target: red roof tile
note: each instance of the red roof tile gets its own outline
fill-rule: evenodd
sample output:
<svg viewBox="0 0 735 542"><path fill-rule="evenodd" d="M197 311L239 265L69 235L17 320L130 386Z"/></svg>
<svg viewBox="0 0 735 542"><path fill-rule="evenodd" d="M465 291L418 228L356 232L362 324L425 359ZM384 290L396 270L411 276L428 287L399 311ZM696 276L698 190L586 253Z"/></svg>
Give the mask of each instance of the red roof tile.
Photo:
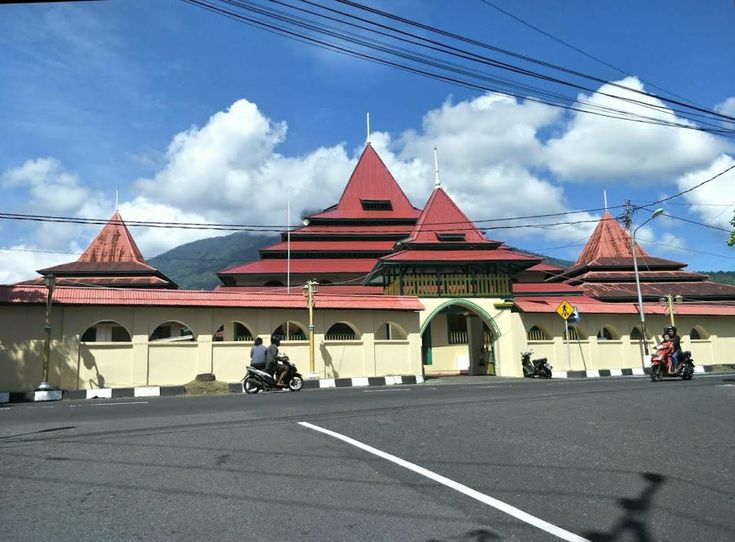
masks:
<svg viewBox="0 0 735 542"><path fill-rule="evenodd" d="M332 209L313 215L313 218L414 218L418 217L420 210L413 207L408 199L372 146L368 142L359 160L337 205ZM360 200L386 200L391 202L392 210L364 210Z"/></svg>
<svg viewBox="0 0 735 542"><path fill-rule="evenodd" d="M311 259L290 259L290 273L295 274L308 274L343 273L368 273L373 267L378 259L372 258L364 259L346 258L326 259L315 258ZM263 259L229 268L219 273L221 275L254 274L286 274L288 270L288 259Z"/></svg>
<svg viewBox="0 0 735 542"><path fill-rule="evenodd" d="M575 266L589 263L601 257L625 257L632 258L631 244L631 240L629 235L608 211L606 210L579 256ZM647 256L646 251L636 244L637 247L636 256Z"/></svg>
<svg viewBox="0 0 735 542"><path fill-rule="evenodd" d="M477 243L499 245L498 242L487 240L484 236L460 209L441 187L435 187L417 223L408 243L421 244L425 243L429 244L444 243L438 238L437 234L461 234L465 238L458 243Z"/></svg>
<svg viewBox="0 0 735 542"><path fill-rule="evenodd" d="M326 251L330 252L337 251L351 252L358 251L383 252L391 252L395 243L393 240L337 241L339 240L309 241L297 240L290 243L290 248L292 252L303 251L315 252L320 251ZM275 245L262 249L261 252L286 252L288 249L288 242L282 242Z"/></svg>
<svg viewBox="0 0 735 542"><path fill-rule="evenodd" d="M509 250L498 249L492 250L473 250L469 249L449 250L432 250L408 249L381 258L380 260L387 262L405 261L448 262L446 261L459 262L516 261L528 262L528 267L539 260L537 258Z"/></svg>
<svg viewBox="0 0 735 542"><path fill-rule="evenodd" d="M585 293L578 287L563 283L515 283L512 285L513 295L519 295L542 294L555 294L553 293L576 295L582 295Z"/></svg>
<svg viewBox="0 0 735 542"><path fill-rule="evenodd" d="M189 307L288 308L306 309L306 300L301 291L288 294L229 292L225 288L215 291L157 289L157 290L58 287L53 291L53 304L64 305L158 306ZM319 292L315 298L315 307L325 309L352 309L403 310L418 311L424 308L418 298L409 296L355 295L323 294ZM0 286L0 304L45 304L47 292L46 287L10 285L12 286Z"/></svg>

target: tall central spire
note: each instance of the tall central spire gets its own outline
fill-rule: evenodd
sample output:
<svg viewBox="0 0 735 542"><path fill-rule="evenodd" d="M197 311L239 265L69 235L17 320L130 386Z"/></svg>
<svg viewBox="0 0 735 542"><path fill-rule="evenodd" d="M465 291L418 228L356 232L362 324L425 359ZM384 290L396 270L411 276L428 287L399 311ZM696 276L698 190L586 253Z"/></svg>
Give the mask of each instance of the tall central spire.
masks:
<svg viewBox="0 0 735 542"><path fill-rule="evenodd" d="M439 176L438 153L437 146L434 146L434 153L435 175L435 188L440 188L441 184Z"/></svg>

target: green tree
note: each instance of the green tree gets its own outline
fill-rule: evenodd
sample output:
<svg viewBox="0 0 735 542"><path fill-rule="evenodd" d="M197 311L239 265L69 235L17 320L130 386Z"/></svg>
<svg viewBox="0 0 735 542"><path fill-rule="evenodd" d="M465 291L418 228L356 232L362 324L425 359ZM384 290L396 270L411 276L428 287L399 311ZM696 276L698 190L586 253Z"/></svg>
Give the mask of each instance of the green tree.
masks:
<svg viewBox="0 0 735 542"><path fill-rule="evenodd" d="M735 228L731 233L730 240L729 238L728 245L731 246L735 245ZM735 212L733 218L730 222L734 229L735 227Z"/></svg>

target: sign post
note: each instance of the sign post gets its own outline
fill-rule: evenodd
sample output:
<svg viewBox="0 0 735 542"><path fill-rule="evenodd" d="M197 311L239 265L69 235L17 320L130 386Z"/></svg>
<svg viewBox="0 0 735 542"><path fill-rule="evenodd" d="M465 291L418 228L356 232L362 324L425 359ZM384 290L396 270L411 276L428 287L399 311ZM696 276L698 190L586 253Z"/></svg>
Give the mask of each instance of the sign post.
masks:
<svg viewBox="0 0 735 542"><path fill-rule="evenodd" d="M567 355L567 362L568 370L571 370L571 354L569 332L568 322L570 317L572 317L575 313L575 309L565 300L557 307L556 311L559 316L563 318L565 326L565 335Z"/></svg>

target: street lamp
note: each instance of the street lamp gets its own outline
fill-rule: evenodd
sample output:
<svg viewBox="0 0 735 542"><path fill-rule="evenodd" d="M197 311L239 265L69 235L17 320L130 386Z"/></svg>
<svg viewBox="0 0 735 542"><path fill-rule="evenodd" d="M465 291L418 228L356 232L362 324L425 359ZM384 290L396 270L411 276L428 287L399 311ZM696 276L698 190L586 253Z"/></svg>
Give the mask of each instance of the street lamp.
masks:
<svg viewBox="0 0 735 542"><path fill-rule="evenodd" d="M660 298L659 301L662 306L667 308L668 313L670 317L671 326L675 327L675 321L674 317L675 309L675 305L681 304L683 301L683 297L680 295L673 296L669 294L664 297Z"/></svg>
<svg viewBox="0 0 735 542"><path fill-rule="evenodd" d="M43 367L42 381L36 390L43 391L48 391L54 389L48 382L50 352L51 334L51 328L50 317L51 313L53 292L55 284L55 278L53 274L44 275L44 282L47 288L47 295L45 319L45 326L44 324L45 335Z"/></svg>
<svg viewBox="0 0 735 542"><path fill-rule="evenodd" d="M314 335L315 326L313 322L313 314L314 298L319 289L319 283L315 280L308 280L306 284L303 287L304 296L307 298L307 305L309 313L309 358L310 378L314 378L315 374L315 370Z"/></svg>
<svg viewBox="0 0 735 542"><path fill-rule="evenodd" d="M634 270L637 291L641 328L641 333L644 349L645 356L649 356L649 354L645 324L645 320L640 281L637 263L636 252L635 233L643 226L663 213L665 209L659 208L654 211L650 217L632 231L631 238L631 249L633 258Z"/></svg>

